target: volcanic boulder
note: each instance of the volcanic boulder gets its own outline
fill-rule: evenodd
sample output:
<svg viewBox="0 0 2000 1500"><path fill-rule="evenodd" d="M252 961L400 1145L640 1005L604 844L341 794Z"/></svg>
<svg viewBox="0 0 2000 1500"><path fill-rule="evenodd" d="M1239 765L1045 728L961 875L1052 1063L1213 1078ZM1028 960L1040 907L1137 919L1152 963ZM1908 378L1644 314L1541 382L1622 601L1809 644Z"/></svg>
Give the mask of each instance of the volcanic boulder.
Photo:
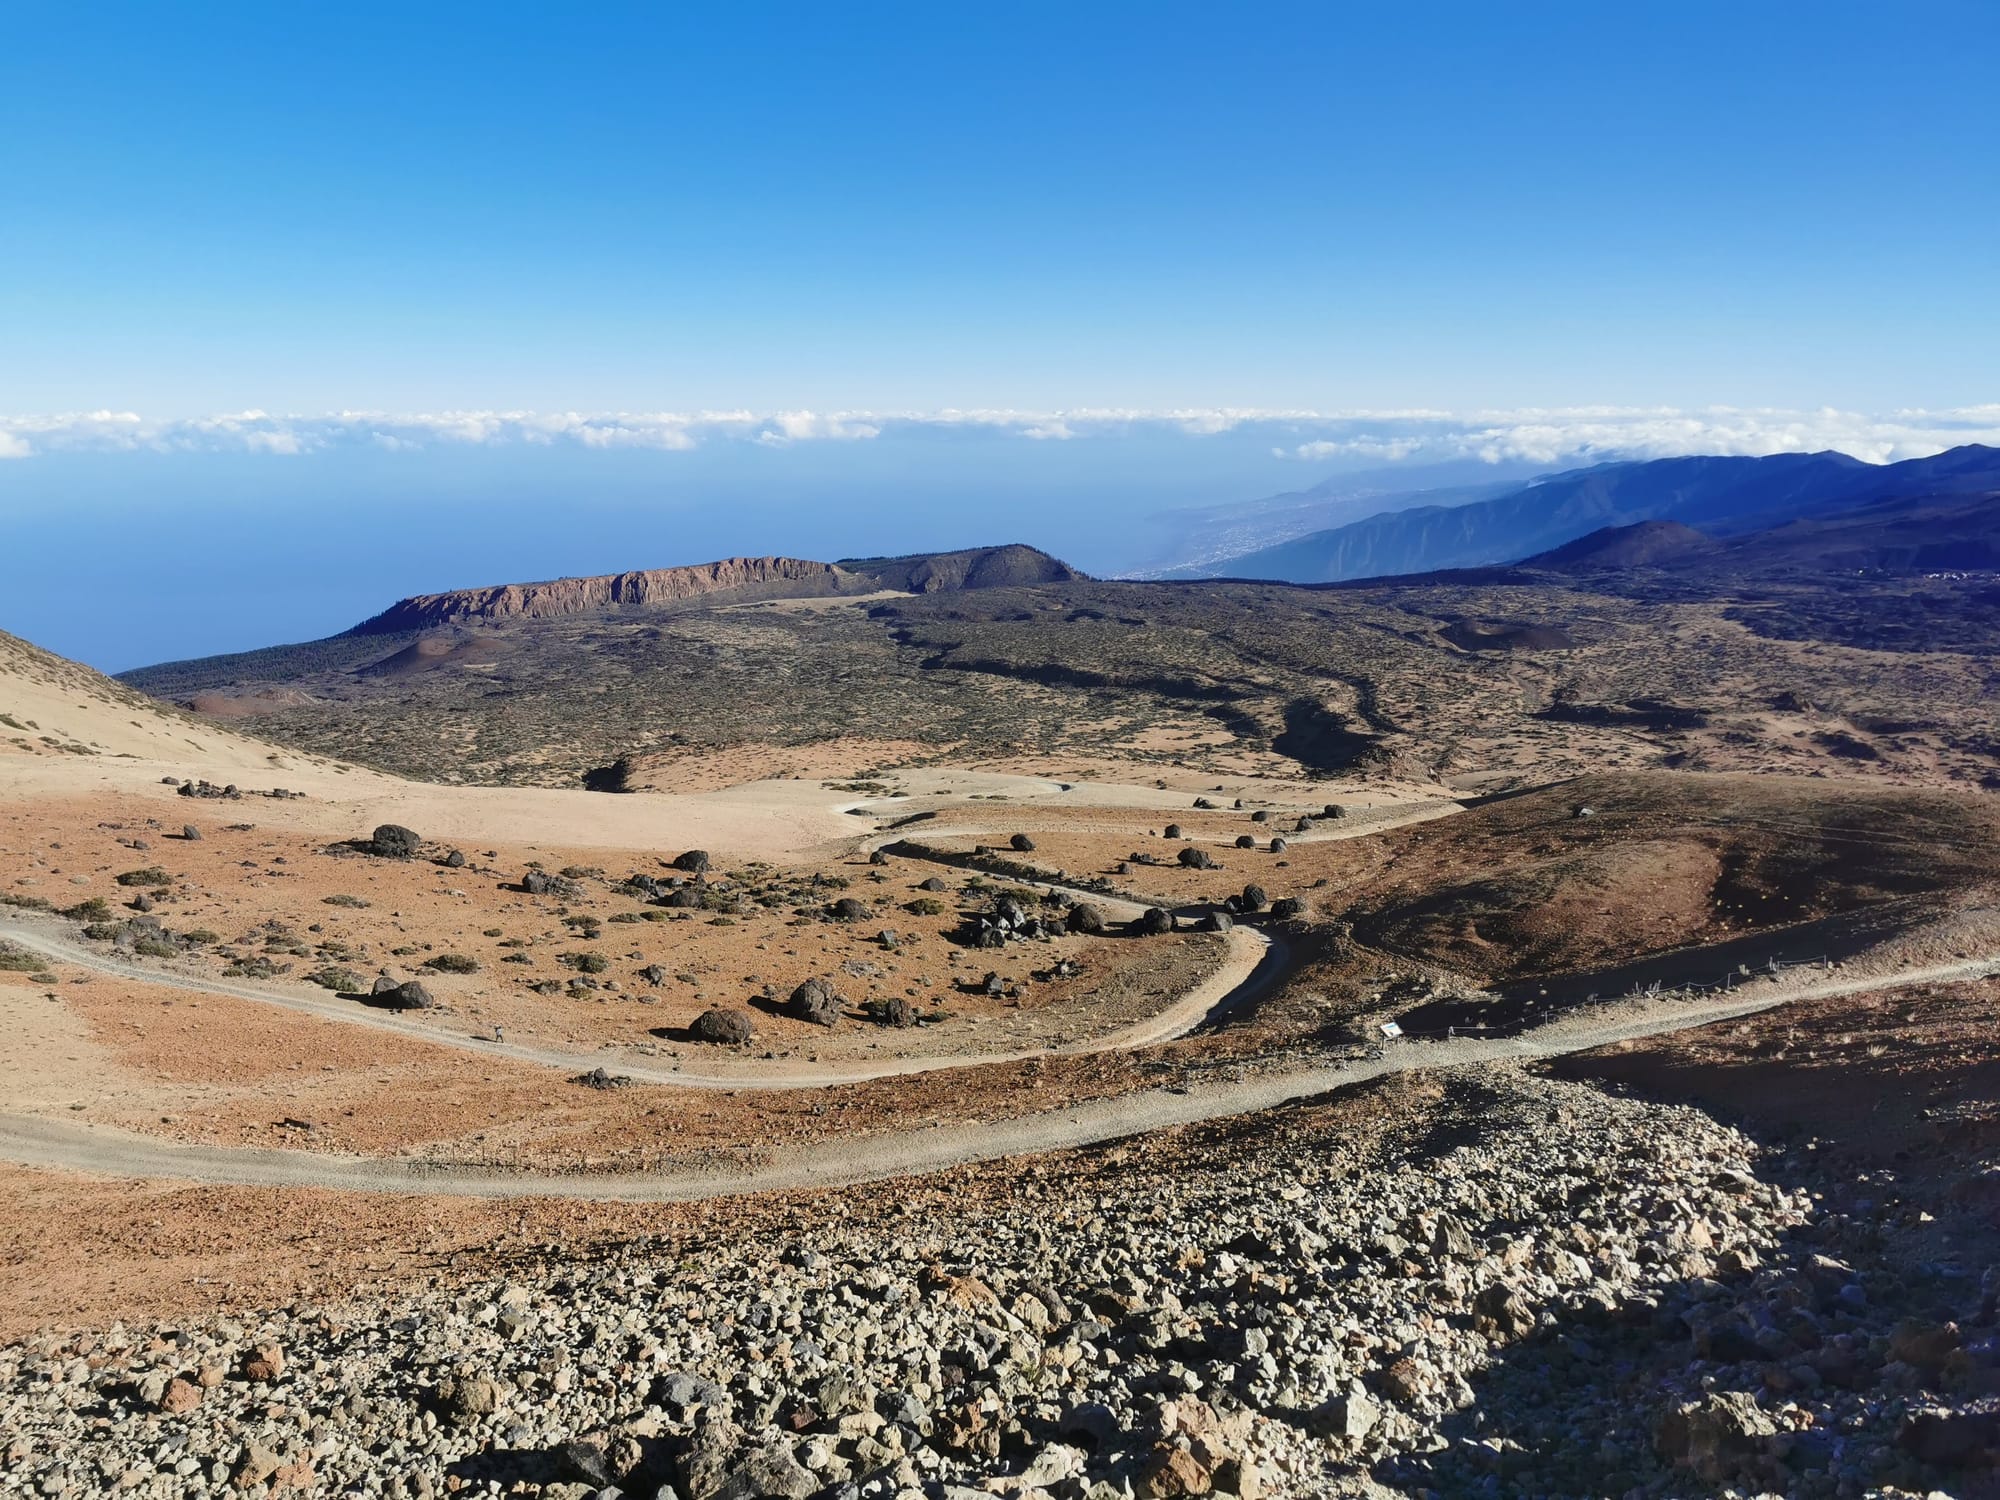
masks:
<svg viewBox="0 0 2000 1500"><path fill-rule="evenodd" d="M738 1046L746 1045L752 1040L754 1029L750 1016L744 1011L717 1007L703 1011L690 1025L690 1034L695 1040L712 1044Z"/></svg>
<svg viewBox="0 0 2000 1500"><path fill-rule="evenodd" d="M375 829L368 845L369 851L378 857L404 859L413 858L419 851L422 841L416 832L402 825L382 824Z"/></svg>
<svg viewBox="0 0 2000 1500"><path fill-rule="evenodd" d="M832 1027L841 1017L841 1001L827 981L817 978L810 978L795 988L789 999L790 1012L797 1018L819 1026Z"/></svg>

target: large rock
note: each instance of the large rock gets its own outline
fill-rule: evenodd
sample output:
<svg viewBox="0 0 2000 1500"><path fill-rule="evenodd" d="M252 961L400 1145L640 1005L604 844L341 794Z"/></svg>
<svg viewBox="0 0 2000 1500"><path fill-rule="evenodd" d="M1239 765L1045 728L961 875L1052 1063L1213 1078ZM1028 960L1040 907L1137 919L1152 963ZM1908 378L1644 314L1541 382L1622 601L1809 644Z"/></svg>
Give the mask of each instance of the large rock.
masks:
<svg viewBox="0 0 2000 1500"><path fill-rule="evenodd" d="M1065 919L1065 926L1069 932L1087 935L1101 935L1106 931L1107 923L1103 910L1094 904L1080 903L1070 909Z"/></svg>
<svg viewBox="0 0 2000 1500"><path fill-rule="evenodd" d="M844 923L850 923L864 920L871 914L868 905L855 897L842 897L832 903L828 913L833 920Z"/></svg>
<svg viewBox="0 0 2000 1500"><path fill-rule="evenodd" d="M369 851L378 857L406 859L414 857L420 851L422 840L418 834L405 826L385 823L374 830L369 845Z"/></svg>
<svg viewBox="0 0 2000 1500"><path fill-rule="evenodd" d="M1380 1407L1373 1397L1357 1387L1343 1395L1332 1398L1313 1411L1310 1417L1311 1429L1321 1435L1342 1443L1358 1443L1368 1436L1380 1419Z"/></svg>
<svg viewBox="0 0 2000 1500"><path fill-rule="evenodd" d="M690 1033L695 1040L720 1045L746 1046L753 1038L754 1030L751 1018L747 1013L739 1010L718 1007L706 1010L696 1017L690 1027Z"/></svg>
<svg viewBox="0 0 2000 1500"><path fill-rule="evenodd" d="M1211 857L1205 850L1192 846L1187 846L1179 851L1177 858L1180 865L1187 868L1208 869L1215 867Z"/></svg>
<svg viewBox="0 0 2000 1500"><path fill-rule="evenodd" d="M711 1419L699 1423L680 1443L673 1459L674 1484L682 1500L715 1500L731 1477L743 1444L743 1432L727 1419Z"/></svg>
<svg viewBox="0 0 2000 1500"><path fill-rule="evenodd" d="M819 1026L831 1027L839 1020L842 1012L840 999L828 982L818 978L810 978L795 988L790 997L789 1003L791 1012L797 1018Z"/></svg>
<svg viewBox="0 0 2000 1500"><path fill-rule="evenodd" d="M1896 1437L1899 1446L1923 1463L1942 1468L1963 1468L1991 1463L2000 1444L2000 1412L1957 1412L1946 1410L1919 1410L1907 1416Z"/></svg>
<svg viewBox="0 0 2000 1500"><path fill-rule="evenodd" d="M1173 916L1163 908L1154 907L1146 910L1132 925L1142 934L1154 936L1167 934L1173 932L1175 926Z"/></svg>
<svg viewBox="0 0 2000 1500"><path fill-rule="evenodd" d="M1036 846L1031 837L1024 833L1014 833L1010 839L1010 848L1016 852L1033 852Z"/></svg>
<svg viewBox="0 0 2000 1500"><path fill-rule="evenodd" d="M407 1010L426 1010L435 1008L436 1001L423 984L413 979L397 984L394 989L382 995L383 1001L398 1009Z"/></svg>
<svg viewBox="0 0 2000 1500"><path fill-rule="evenodd" d="M714 1493L713 1500L807 1500L823 1488L821 1481L809 1470L798 1463L786 1446L772 1441L752 1451Z"/></svg>
<svg viewBox="0 0 2000 1500"><path fill-rule="evenodd" d="M1473 1320L1475 1329L1497 1339L1511 1339L1532 1331L1536 1324L1535 1312L1514 1288L1502 1282L1493 1282L1482 1288L1473 1301Z"/></svg>
<svg viewBox="0 0 2000 1500"><path fill-rule="evenodd" d="M501 1388L492 1378L474 1375L447 1380L437 1390L437 1404L447 1420L460 1424L474 1423L498 1410L501 1399Z"/></svg>
<svg viewBox="0 0 2000 1500"><path fill-rule="evenodd" d="M711 866L711 855L706 851L697 849L683 852L673 862L673 868L696 875L707 873Z"/></svg>
<svg viewBox="0 0 2000 1500"><path fill-rule="evenodd" d="M1706 1483L1723 1484L1758 1467L1764 1459L1769 1441L1779 1429L1749 1393L1737 1391L1712 1392L1697 1401L1671 1403L1660 1416L1655 1433L1656 1448L1663 1459L1691 1470Z"/></svg>

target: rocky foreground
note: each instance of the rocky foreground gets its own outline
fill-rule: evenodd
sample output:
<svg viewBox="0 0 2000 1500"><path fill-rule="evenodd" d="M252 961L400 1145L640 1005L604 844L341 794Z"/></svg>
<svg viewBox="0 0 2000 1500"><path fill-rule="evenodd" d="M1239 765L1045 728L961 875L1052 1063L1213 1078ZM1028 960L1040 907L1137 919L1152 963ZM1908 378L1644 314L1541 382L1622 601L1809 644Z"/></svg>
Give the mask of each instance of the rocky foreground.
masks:
<svg viewBox="0 0 2000 1500"><path fill-rule="evenodd" d="M1989 1280L1939 1247L1939 1227L1880 1184L1821 1181L1810 1149L1768 1155L1708 1118L1499 1068L1384 1086L1361 1097L965 1178L954 1188L862 1190L839 1209L822 1200L788 1232L705 1246L635 1247L615 1258L370 1305L299 1307L261 1319L47 1337L0 1352L0 1494L292 1492L425 1497L445 1493L748 1500L752 1497L1135 1497L1371 1494L1603 1495L1953 1493L1982 1473L2000 1426L1981 1393L2000 1387Z"/></svg>

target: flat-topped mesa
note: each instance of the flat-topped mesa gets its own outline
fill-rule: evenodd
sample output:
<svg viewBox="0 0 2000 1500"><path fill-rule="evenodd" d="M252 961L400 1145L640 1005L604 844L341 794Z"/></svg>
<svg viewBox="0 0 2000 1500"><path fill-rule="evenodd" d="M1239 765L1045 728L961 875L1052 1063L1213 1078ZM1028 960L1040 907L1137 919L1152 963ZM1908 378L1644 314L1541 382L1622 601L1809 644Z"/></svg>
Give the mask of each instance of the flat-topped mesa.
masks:
<svg viewBox="0 0 2000 1500"><path fill-rule="evenodd" d="M738 557L697 565L449 591L406 598L349 631L351 635L396 633L458 623L563 616L609 607L658 605L732 591L771 588L785 595L810 596L866 591L873 584L829 563L786 557Z"/></svg>

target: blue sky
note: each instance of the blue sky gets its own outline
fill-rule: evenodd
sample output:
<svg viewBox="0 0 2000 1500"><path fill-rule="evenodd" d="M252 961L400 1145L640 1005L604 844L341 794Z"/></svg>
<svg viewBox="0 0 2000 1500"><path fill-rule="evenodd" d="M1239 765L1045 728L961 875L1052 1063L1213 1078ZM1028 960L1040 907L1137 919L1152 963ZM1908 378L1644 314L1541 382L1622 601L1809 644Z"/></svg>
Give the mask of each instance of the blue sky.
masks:
<svg viewBox="0 0 2000 1500"><path fill-rule="evenodd" d="M1474 452L1493 430L1538 455L1820 441L1901 453L1999 422L2000 114L1991 101L2000 7L1989 2L1677 4L785 6L13 5L0 29L0 540L33 547L42 579L84 578L107 521L143 513L164 537L147 555L175 562L174 518L210 538L194 569L237 546L221 517L301 538L351 517L427 513L447 541L384 542L395 575L465 582L452 531L522 537L479 554L518 577L576 551L533 542L550 507L613 505L638 565L692 560L683 547L805 551L841 517L860 535L982 538L1049 512L1111 537L1156 506L1256 497L1351 463ZM58 591L45 606L0 600L0 625L128 666L130 623L65 621ZM156 645L208 650L320 627L281 598ZM148 603L208 608L160 579ZM477 432L441 413L518 414ZM690 525L705 500L739 524Z"/></svg>

